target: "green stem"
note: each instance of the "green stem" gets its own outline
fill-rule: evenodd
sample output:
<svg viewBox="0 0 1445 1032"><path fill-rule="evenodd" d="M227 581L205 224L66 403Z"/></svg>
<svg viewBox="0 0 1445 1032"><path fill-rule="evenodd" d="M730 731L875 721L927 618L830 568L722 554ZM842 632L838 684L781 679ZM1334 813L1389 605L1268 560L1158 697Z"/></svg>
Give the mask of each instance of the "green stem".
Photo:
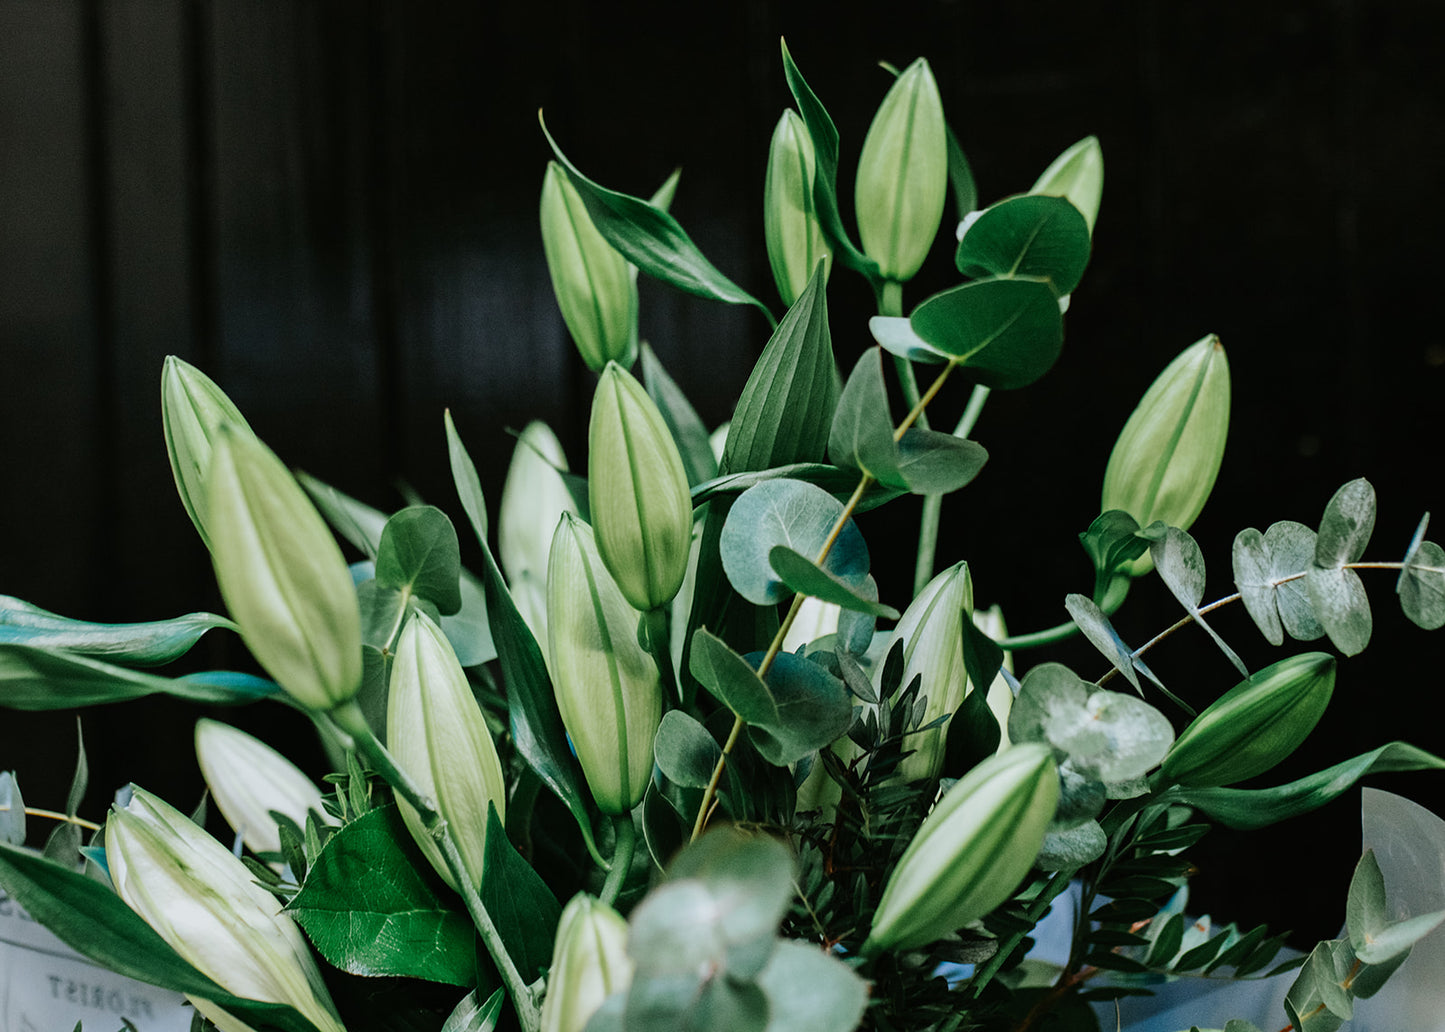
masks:
<svg viewBox="0 0 1445 1032"><path fill-rule="evenodd" d="M976 1000L1022 940L1043 917L1053 900L1067 888L1075 869L1057 871L1045 885L1026 911L1027 928L1011 934L1001 941L998 951L981 967L977 970L968 987Z"/></svg>
<svg viewBox="0 0 1445 1032"><path fill-rule="evenodd" d="M937 541L941 523L942 494L930 494L923 498L914 581L914 595L918 595L933 577L936 561ZM953 433L957 438L966 439L976 423L989 396L990 389L982 385L975 385L966 408ZM920 399L920 403L926 403L926 399Z"/></svg>
<svg viewBox="0 0 1445 1032"><path fill-rule="evenodd" d="M658 666L664 695L678 705L682 704L677 678L673 666L670 637L670 604L665 604L643 615L639 630L645 639L642 643L654 658Z"/></svg>
<svg viewBox="0 0 1445 1032"><path fill-rule="evenodd" d="M1002 648L1012 650L1027 649L1066 640L1081 632L1075 622L1071 620L1044 630L1005 638L997 642ZM1102 600L1095 600L1106 617L1120 609L1132 582L1127 576L1114 579Z"/></svg>
<svg viewBox="0 0 1445 1032"><path fill-rule="evenodd" d="M353 701L317 717L330 723L343 739L348 739L372 767L417 813L439 848L484 944L496 965L510 996L523 1032L536 1032L540 1027L540 1012L535 995L521 975L469 874L446 821L425 792L398 766L367 724L359 707Z"/></svg>
<svg viewBox="0 0 1445 1032"><path fill-rule="evenodd" d="M600 900L610 906L614 905L623 887L634 856L636 841L636 832L631 813L613 816L615 841L610 870L607 875L600 893Z"/></svg>

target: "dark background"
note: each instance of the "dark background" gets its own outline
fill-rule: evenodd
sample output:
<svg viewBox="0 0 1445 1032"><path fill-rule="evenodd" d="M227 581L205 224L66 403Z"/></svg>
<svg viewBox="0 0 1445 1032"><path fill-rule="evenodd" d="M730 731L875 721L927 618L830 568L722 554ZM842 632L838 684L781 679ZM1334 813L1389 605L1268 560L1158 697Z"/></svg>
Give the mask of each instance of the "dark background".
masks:
<svg viewBox="0 0 1445 1032"><path fill-rule="evenodd" d="M969 558L980 602L1002 601L1014 632L1059 622L1065 592L1090 590L1089 570L1073 538L1095 515L1107 451L1138 396L1171 356L1209 331L1223 337L1234 378L1234 422L1216 492L1194 530L1211 565L1210 598L1230 593L1229 544L1237 530L1288 518L1314 524L1335 488L1362 474L1380 491L1379 525L1367 558L1399 560L1421 513L1445 505L1439 423L1445 368L1437 308L1445 98L1438 58L1445 8L1433 0L1224 3L849 4L741 2L687 10L670 3L309 3L176 0L0 0L0 592L96 621L152 619L218 606L205 555L176 498L162 444L158 398L162 357L177 353L212 374L284 460L382 508L396 505L398 477L455 513L440 416L448 405L479 466L494 511L512 444L504 429L547 418L579 466L592 379L573 352L554 304L538 240L536 206L547 149L535 122L538 107L571 159L603 184L646 196L678 164L684 170L673 212L717 266L757 296L775 299L761 236L760 198L768 135L789 98L777 54L781 35L843 135L842 197L850 203L853 159L889 78L876 64L928 57L986 203L1026 188L1059 151L1090 132L1103 144L1107 180L1092 264L1068 314L1065 356L1039 385L992 398L975 435L993 455L984 477L945 504L940 563ZM1355 792L1313 818L1245 838L1212 835L1196 885L1207 910L1333 935L1359 836ZM1445 754L1438 714L1442 644L1398 613L1391 574L1375 574L1376 639L1365 655L1342 662L1334 706L1308 753L1265 781L1300 775L1397 737ZM711 426L723 421L768 333L761 316L643 285L643 331ZM189 746L195 709L154 699L84 714L93 785L85 810L97 817L116 786L131 778L185 803L201 790ZM74 760L73 714L0 714L0 769L19 769L29 802L60 805ZM1238 679L1202 634L1190 628L1150 656L1153 668L1181 694L1206 702ZM912 561L886 544L916 525L909 504L863 519L887 600L904 597ZM867 344L868 290L842 269L830 288L835 347L845 368ZM1116 623L1136 644L1176 619L1176 604L1152 581L1140 584ZM319 756L292 715L269 706L219 715ZM1233 606L1217 622L1254 669L1279 657ZM1445 812L1445 774L1374 780ZM953 280L945 246L904 298L908 306ZM197 649L204 666L244 663L233 641L214 634ZM1094 677L1104 662L1086 646L1018 659L1061 658ZM954 419L967 393L958 387L940 401L941 423Z"/></svg>

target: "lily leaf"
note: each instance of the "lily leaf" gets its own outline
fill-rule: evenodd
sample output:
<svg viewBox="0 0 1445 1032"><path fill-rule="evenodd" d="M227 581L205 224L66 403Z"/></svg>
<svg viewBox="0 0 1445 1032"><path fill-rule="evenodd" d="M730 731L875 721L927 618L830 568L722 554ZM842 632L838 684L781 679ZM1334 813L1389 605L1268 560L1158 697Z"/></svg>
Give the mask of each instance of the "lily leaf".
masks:
<svg viewBox="0 0 1445 1032"><path fill-rule="evenodd" d="M93 656L123 665L147 667L165 664L185 654L206 631L216 628L239 630L233 622L215 614L199 612L161 621L121 624L100 624L63 617L17 598L0 595L0 643L15 643L68 651Z"/></svg>

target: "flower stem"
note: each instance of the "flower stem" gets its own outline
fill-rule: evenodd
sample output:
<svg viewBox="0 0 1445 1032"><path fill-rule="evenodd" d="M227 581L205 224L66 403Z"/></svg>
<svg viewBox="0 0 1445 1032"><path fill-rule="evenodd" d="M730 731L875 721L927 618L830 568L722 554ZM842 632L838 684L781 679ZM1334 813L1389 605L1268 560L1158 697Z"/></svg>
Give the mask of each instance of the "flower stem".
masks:
<svg viewBox="0 0 1445 1032"><path fill-rule="evenodd" d="M610 870L601 889L599 898L609 906L613 906L622 889L631 866L636 844L636 832L631 813L614 816L613 821L615 841Z"/></svg>

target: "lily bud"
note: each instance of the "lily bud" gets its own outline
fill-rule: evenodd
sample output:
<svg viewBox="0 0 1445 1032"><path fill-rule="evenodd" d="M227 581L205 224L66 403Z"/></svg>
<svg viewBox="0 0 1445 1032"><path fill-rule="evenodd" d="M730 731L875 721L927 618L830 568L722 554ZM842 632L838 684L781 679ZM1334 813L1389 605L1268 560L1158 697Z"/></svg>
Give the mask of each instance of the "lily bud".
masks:
<svg viewBox="0 0 1445 1032"><path fill-rule="evenodd" d="M1112 451L1104 479L1101 511L1122 510L1134 517L1142 528L1158 521L1186 530L1202 511L1222 463L1229 422L1230 386L1228 363L1218 337L1209 335L1187 348L1169 364L1149 388L1124 427ZM1125 570L1137 577L1153 568L1147 552Z"/></svg>
<svg viewBox="0 0 1445 1032"><path fill-rule="evenodd" d="M626 951L628 923L609 905L585 893L579 893L570 900L560 917L541 1015L541 1032L581 1032L608 996L627 987L631 982L634 965Z"/></svg>
<svg viewBox="0 0 1445 1032"><path fill-rule="evenodd" d="M656 660L637 641L638 612L628 603L601 560L591 527L570 514L564 514L554 535L550 558L548 589L549 666L560 714L597 805L605 814L626 814L641 801L653 768L653 743L662 715L662 687Z"/></svg>
<svg viewBox="0 0 1445 1032"><path fill-rule="evenodd" d="M438 625L422 612L413 612L401 633L390 678L387 717L388 746L399 767L413 779L449 825L474 889L481 884L489 803L495 807L499 821L505 818L505 780L496 746L455 652ZM410 832L434 868L453 889L459 889L439 847L415 809L399 797L397 805Z"/></svg>
<svg viewBox="0 0 1445 1032"><path fill-rule="evenodd" d="M542 421L533 421L522 432L514 450L502 492L498 530L499 556L511 597L542 650L546 650L546 591L548 556L553 531L562 512L576 512L575 504L558 470L567 470L566 456L555 433Z"/></svg>
<svg viewBox="0 0 1445 1032"><path fill-rule="evenodd" d="M1101 199L1104 172L1102 151L1097 137L1091 135L1079 141L1058 156L1040 176L1029 193L1061 197L1071 202L1083 215L1091 234L1096 221Z"/></svg>
<svg viewBox="0 0 1445 1032"><path fill-rule="evenodd" d="M1284 659L1255 673L1210 705L1179 735L1160 765L1165 776L1177 783L1198 788L1233 784L1265 772L1290 755L1310 734L1325 710L1332 695L1336 669L1335 659L1327 653L1311 652Z"/></svg>
<svg viewBox="0 0 1445 1032"><path fill-rule="evenodd" d="M117 894L183 958L236 997L290 1005L322 1032L345 1032L303 935L275 898L256 883L250 871L230 851L169 804L134 786L130 804L113 809L105 828L106 863ZM246 1026L207 1001L196 1000L197 1006L227 1030L243 1030Z"/></svg>
<svg viewBox="0 0 1445 1032"><path fill-rule="evenodd" d="M590 418L588 476L591 517L599 552L622 594L635 609L645 612L666 604L678 593L687 570L694 516L687 479L678 448L661 414L641 383L617 363L609 363L602 375L595 394Z"/></svg>
<svg viewBox="0 0 1445 1032"><path fill-rule="evenodd" d="M224 818L252 852L276 854L282 849L274 813L281 813L304 829L309 814L314 812L321 821L327 819L322 794L312 780L280 753L252 735L215 719L198 719L194 733L195 750L206 786Z"/></svg>
<svg viewBox="0 0 1445 1032"><path fill-rule="evenodd" d="M362 668L360 611L352 578L339 546L291 473L258 438L222 427L216 437L206 484L213 565L221 593L251 653L293 699L309 711L328 711L352 700L360 688Z"/></svg>
<svg viewBox="0 0 1445 1032"><path fill-rule="evenodd" d="M990 913L1009 898L1032 867L1058 803L1058 779L1050 748L1037 742L1012 747L981 762L945 794L920 827L888 881L862 952L869 955L884 950L907 950L926 945Z"/></svg>
<svg viewBox="0 0 1445 1032"><path fill-rule="evenodd" d="M223 423L240 432L250 434L250 428L241 413L214 381L192 365L172 355L165 359L162 377L162 408L163 430L171 467L182 504L208 549L211 543L207 527L205 479L209 468L215 435Z"/></svg>
<svg viewBox="0 0 1445 1032"><path fill-rule="evenodd" d="M971 578L966 562L960 562L935 576L907 608L886 645L884 655L899 641L904 642L904 670L902 683L905 687L915 676L922 675L921 694L927 698L921 725L957 711L969 688L962 648L962 621L971 618L973 603ZM914 751L900 762L897 773L905 782L937 777L944 758L948 724L909 735L903 746Z"/></svg>
<svg viewBox="0 0 1445 1032"><path fill-rule="evenodd" d="M600 372L610 360L630 367L636 359L638 345L636 329L637 294L627 260L606 241L594 224L578 191L559 164L549 161L544 179L540 208L542 238L546 260L559 308L582 358L593 371Z"/></svg>
<svg viewBox="0 0 1445 1032"><path fill-rule="evenodd" d="M878 263L883 278L900 282L909 280L920 268L939 230L947 192L947 144L941 97L927 60L919 58L897 77L874 117L861 150L855 188L855 206L862 249Z"/></svg>
<svg viewBox="0 0 1445 1032"><path fill-rule="evenodd" d="M815 152L811 137L801 118L791 109L786 109L776 125L770 143L764 190L764 220L765 240L774 279L783 302L790 307L802 293L820 260L826 260L825 278L831 267L831 254L814 206L813 185L815 170Z"/></svg>

